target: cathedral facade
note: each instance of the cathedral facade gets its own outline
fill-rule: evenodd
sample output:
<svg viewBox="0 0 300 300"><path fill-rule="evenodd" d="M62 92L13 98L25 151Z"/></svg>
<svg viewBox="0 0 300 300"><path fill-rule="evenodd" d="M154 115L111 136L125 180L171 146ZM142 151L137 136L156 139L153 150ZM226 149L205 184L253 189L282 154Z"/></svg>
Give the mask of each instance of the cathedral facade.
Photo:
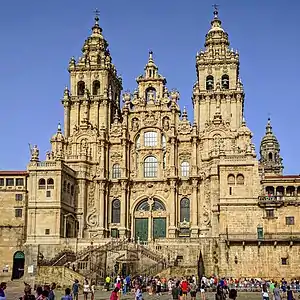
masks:
<svg viewBox="0 0 300 300"><path fill-rule="evenodd" d="M143 245L155 253L159 253L182 267L197 268L202 263L206 275L217 274L222 276L279 278L299 275L300 232L298 198L300 194L300 176L282 175L283 166L278 142L274 134L269 119L260 148L260 160L251 139L252 133L247 126L244 117L244 90L240 77L239 52L230 49L228 35L222 27L216 10L205 40L205 47L196 56L196 81L193 87L192 97L194 118L190 123L185 107L181 110L179 106L179 91L168 90L166 78L160 74L151 51L143 74L137 78L137 88L132 92L122 93L122 80L118 75L97 17L90 36L85 40L81 57L76 61L74 57L69 61L70 86L65 88L62 102L64 109L64 127L59 126L56 133L51 139L51 149L41 161L37 145L31 149L31 158L27 171L19 174L0 173L0 196L5 197L7 189L6 180L15 176L24 178L24 205L19 208L14 204L10 206L23 211L19 235L23 243L11 245L9 256L4 258L3 264L12 266L15 251L24 253L26 266L36 266L40 255L50 260L66 247L74 251L83 251L89 245L103 245L114 239L125 240ZM17 193L15 184L11 194ZM2 245L3 252L9 246Z"/></svg>

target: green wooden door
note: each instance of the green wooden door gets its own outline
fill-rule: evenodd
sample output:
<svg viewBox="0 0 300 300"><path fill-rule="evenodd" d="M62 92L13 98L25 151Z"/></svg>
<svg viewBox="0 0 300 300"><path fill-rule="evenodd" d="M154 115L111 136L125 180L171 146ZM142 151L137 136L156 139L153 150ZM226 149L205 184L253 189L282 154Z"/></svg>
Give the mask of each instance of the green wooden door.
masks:
<svg viewBox="0 0 300 300"><path fill-rule="evenodd" d="M161 238L165 238L166 236L166 218L154 218L153 221L153 239Z"/></svg>
<svg viewBox="0 0 300 300"><path fill-rule="evenodd" d="M139 218L135 219L135 240L138 241L136 240L144 241L148 241L148 218Z"/></svg>

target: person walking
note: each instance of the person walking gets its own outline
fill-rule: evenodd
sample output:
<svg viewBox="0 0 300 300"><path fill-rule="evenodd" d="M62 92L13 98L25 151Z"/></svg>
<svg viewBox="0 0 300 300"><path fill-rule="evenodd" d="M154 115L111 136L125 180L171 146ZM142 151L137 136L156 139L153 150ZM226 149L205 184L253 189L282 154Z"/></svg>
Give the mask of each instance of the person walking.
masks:
<svg viewBox="0 0 300 300"><path fill-rule="evenodd" d="M269 300L269 291L268 291L266 283L264 283L262 287L262 294L263 300Z"/></svg>
<svg viewBox="0 0 300 300"><path fill-rule="evenodd" d="M235 289L230 289L229 294L229 299L236 300L237 296L237 290Z"/></svg>
<svg viewBox="0 0 300 300"><path fill-rule="evenodd" d="M273 293L274 297L273 299L276 300L281 300L280 290L277 285L277 282L276 284L275 282L274 287Z"/></svg>
<svg viewBox="0 0 300 300"><path fill-rule="evenodd" d="M7 286L6 282L1 282L0 285L0 300L6 300L5 290Z"/></svg>
<svg viewBox="0 0 300 300"><path fill-rule="evenodd" d="M116 287L115 287L111 294L110 299L111 300L118 300L119 299L118 294L119 296L119 289Z"/></svg>
<svg viewBox="0 0 300 300"><path fill-rule="evenodd" d="M218 284L217 289L215 296L215 300L225 300L226 298L226 297L220 284L219 286Z"/></svg>

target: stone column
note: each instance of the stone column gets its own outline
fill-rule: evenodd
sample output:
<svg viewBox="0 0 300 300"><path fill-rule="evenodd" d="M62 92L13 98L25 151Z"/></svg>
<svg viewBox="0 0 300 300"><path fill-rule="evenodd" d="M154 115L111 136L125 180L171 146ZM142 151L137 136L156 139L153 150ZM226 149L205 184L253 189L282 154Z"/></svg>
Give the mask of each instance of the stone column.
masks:
<svg viewBox="0 0 300 300"><path fill-rule="evenodd" d="M64 109L64 134L66 138L70 136L70 105L68 101L66 104L65 102Z"/></svg>
<svg viewBox="0 0 300 300"><path fill-rule="evenodd" d="M127 183L126 181L122 181L121 184L122 195L121 196L121 208L120 223L120 227L119 231L120 237L125 237L126 235L126 220L127 202Z"/></svg>
<svg viewBox="0 0 300 300"><path fill-rule="evenodd" d="M170 222L169 226L168 233L169 238L175 238L176 234L177 220L177 203L176 186L176 182L175 180L171 180L170 183L170 200L171 206L169 207L170 215L169 222Z"/></svg>
<svg viewBox="0 0 300 300"><path fill-rule="evenodd" d="M85 226L85 221L87 214L85 205L87 197L86 182L84 179L79 179L78 182L79 191L78 198L78 203L77 214L79 215L83 215L83 217L82 218L78 218L79 224L79 229L78 236L79 238L83 238L83 233ZM79 177L80 175L81 171L80 173L79 171ZM84 176L83 174L80 176Z"/></svg>
<svg viewBox="0 0 300 300"><path fill-rule="evenodd" d="M193 238L197 238L198 236L198 222L197 218L198 214L198 181L197 179L193 179L192 182L192 195L190 211L191 211L191 237Z"/></svg>
<svg viewBox="0 0 300 300"><path fill-rule="evenodd" d="M175 137L171 137L171 141L170 154L170 158L169 162L170 166L170 176L175 176Z"/></svg>
<svg viewBox="0 0 300 300"><path fill-rule="evenodd" d="M100 238L104 238L104 219L108 218L107 217L105 213L105 182L101 181L100 180L98 184L99 188L99 195L98 200L99 198L98 207L98 215L99 235Z"/></svg>

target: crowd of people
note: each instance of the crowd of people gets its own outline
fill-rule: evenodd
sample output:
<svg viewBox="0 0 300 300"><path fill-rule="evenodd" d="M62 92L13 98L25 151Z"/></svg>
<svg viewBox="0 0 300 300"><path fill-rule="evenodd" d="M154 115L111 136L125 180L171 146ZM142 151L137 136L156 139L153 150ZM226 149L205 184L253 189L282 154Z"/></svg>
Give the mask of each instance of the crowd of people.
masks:
<svg viewBox="0 0 300 300"><path fill-rule="evenodd" d="M296 296L300 291L300 285L298 280L293 279L289 282L283 278L278 283L272 280L252 279L247 279L219 278L213 275L209 278L203 277L199 282L195 275L182 278L149 277L137 276L132 279L130 275L122 277L118 275L116 278L106 277L104 287L106 291L111 292L110 296L110 300L120 300L124 294L130 293L135 300L143 300L143 293L159 297L164 293L169 295L170 299L175 300L196 300L197 293L199 295L198 299L207 300L207 292L214 292L216 300L237 299L237 295L239 291L252 291L261 292L262 300L282 300L280 299L294 300ZM84 300L95 300L95 281L90 281L86 278L81 285L77 279L70 288L66 288L61 300L78 300L79 291L82 290ZM56 300L55 294L56 284L40 286L35 286L34 292L29 284L25 283L24 295L18 300ZM0 285L0 300L6 300L5 292L7 284L3 282Z"/></svg>

